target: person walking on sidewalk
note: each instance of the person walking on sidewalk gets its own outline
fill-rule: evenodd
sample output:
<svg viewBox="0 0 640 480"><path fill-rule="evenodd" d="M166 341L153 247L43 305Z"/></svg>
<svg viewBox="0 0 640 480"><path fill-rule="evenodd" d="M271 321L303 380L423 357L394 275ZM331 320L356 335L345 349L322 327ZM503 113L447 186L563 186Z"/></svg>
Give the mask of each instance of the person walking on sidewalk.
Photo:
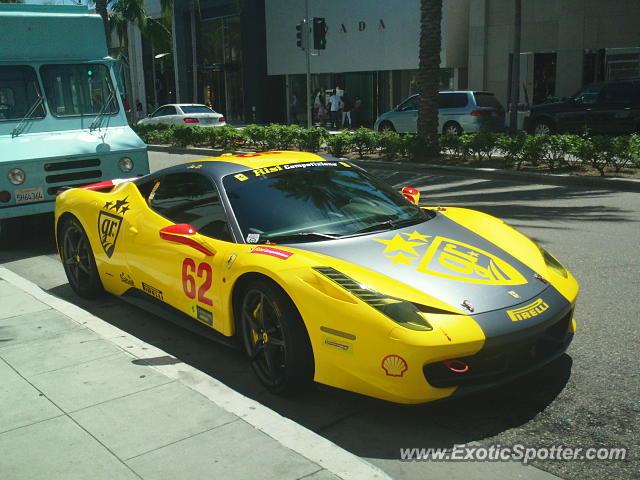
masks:
<svg viewBox="0 0 640 480"><path fill-rule="evenodd" d="M298 99L296 94L293 94L290 107L291 117L291 122L294 124L298 124L298 119L297 115L298 111Z"/></svg>
<svg viewBox="0 0 640 480"><path fill-rule="evenodd" d="M343 108L342 111L342 128L344 129L348 120L348 128L351 129L352 125L351 112L353 104L349 96L343 94L342 99Z"/></svg>
<svg viewBox="0 0 640 480"><path fill-rule="evenodd" d="M333 90L332 94L329 98L330 110L330 117L331 127L337 129L339 128L339 115L340 109L342 102L341 97L337 94L335 90Z"/></svg>

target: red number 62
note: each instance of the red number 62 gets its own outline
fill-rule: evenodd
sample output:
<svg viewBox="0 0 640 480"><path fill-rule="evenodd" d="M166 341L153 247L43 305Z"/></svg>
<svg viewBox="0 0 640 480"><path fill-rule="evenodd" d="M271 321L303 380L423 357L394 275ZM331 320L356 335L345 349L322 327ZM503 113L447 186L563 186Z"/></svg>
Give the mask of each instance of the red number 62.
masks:
<svg viewBox="0 0 640 480"><path fill-rule="evenodd" d="M194 275L196 272L196 265L194 260L190 258L185 258L182 267L182 282L185 295L189 298L194 299L196 296L196 281ZM211 306L213 305L212 299L207 296L207 292L211 288L212 280L212 268L208 263L202 262L197 267L197 276L199 279L204 277L204 280L197 292L198 296L198 300L204 304Z"/></svg>

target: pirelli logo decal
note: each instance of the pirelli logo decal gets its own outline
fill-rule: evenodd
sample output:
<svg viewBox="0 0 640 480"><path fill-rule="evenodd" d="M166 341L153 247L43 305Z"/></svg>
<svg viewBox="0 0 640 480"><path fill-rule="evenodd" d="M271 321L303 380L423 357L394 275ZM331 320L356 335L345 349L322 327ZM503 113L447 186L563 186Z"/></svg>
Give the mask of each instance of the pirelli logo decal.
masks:
<svg viewBox="0 0 640 480"><path fill-rule="evenodd" d="M547 310L549 306L546 302L539 298L532 303L526 306L516 309L507 311L509 316L512 321L519 321L529 319L541 314Z"/></svg>

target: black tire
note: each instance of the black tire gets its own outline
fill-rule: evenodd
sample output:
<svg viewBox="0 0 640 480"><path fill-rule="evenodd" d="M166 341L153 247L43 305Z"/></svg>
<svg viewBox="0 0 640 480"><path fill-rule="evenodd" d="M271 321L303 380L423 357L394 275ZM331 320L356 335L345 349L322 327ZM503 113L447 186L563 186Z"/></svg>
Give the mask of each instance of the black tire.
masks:
<svg viewBox="0 0 640 480"><path fill-rule="evenodd" d="M271 392L282 395L288 395L305 389L312 383L314 371L313 355L308 335L302 319L290 298L276 285L266 280L257 279L248 283L244 289L239 307L239 317L241 340L254 372L262 384Z"/></svg>
<svg viewBox="0 0 640 480"><path fill-rule="evenodd" d="M395 132L396 130L392 123L389 121L383 121L380 125L378 129L382 132Z"/></svg>
<svg viewBox="0 0 640 480"><path fill-rule="evenodd" d="M554 134L556 130L555 127L551 121L546 119L540 119L534 122L531 133L535 135L547 135Z"/></svg>
<svg viewBox="0 0 640 480"><path fill-rule="evenodd" d="M442 130L443 135L459 136L463 134L464 133L462 127L456 122L450 121L452 122L447 122L443 127L443 132Z"/></svg>
<svg viewBox="0 0 640 480"><path fill-rule="evenodd" d="M12 217L14 218L2 219L0 221L0 250L7 250L16 246L22 241L25 229L25 224L29 217Z"/></svg>
<svg viewBox="0 0 640 480"><path fill-rule="evenodd" d="M70 285L76 294L83 298L94 299L104 295L104 290L97 269L94 257L89 240L80 222L75 218L66 218L60 227L59 236L60 254L65 272Z"/></svg>

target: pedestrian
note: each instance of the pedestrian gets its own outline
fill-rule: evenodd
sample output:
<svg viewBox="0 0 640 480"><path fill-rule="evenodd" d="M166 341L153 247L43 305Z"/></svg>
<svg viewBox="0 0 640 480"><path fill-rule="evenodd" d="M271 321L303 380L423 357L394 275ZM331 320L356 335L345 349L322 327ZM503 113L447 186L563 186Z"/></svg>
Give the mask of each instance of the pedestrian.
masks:
<svg viewBox="0 0 640 480"><path fill-rule="evenodd" d="M351 129L352 125L351 112L353 104L349 96L343 94L342 99L343 108L342 111L342 120L341 124L343 129L345 128L346 120L348 121L348 128Z"/></svg>
<svg viewBox="0 0 640 480"><path fill-rule="evenodd" d="M137 119L139 120L143 118L144 118L144 112L142 102L141 104L140 100L136 100L136 111Z"/></svg>
<svg viewBox="0 0 640 480"><path fill-rule="evenodd" d="M363 111L362 100L359 96L355 96L354 105L352 110L353 124L354 128L359 128L362 124L362 117Z"/></svg>
<svg viewBox="0 0 640 480"><path fill-rule="evenodd" d="M335 129L339 129L339 115L342 102L340 96L336 94L336 90L332 90L332 94L329 98L330 110L330 117L331 127Z"/></svg>
<svg viewBox="0 0 640 480"><path fill-rule="evenodd" d="M326 103L326 99L323 91L320 89L316 98L317 104L317 108L316 113L317 117L317 121L320 126L324 126L326 119L327 112Z"/></svg>
<svg viewBox="0 0 640 480"><path fill-rule="evenodd" d="M290 108L291 115L291 119L292 123L297 124L298 124L298 120L297 116L298 110L298 99L296 94L293 94L292 97Z"/></svg>

